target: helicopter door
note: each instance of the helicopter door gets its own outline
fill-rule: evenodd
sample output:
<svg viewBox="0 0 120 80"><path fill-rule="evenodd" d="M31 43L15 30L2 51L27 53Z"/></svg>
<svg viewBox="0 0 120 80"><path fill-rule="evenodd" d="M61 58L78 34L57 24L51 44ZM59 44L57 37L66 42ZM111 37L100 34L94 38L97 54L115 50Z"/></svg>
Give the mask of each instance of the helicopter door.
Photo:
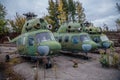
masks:
<svg viewBox="0 0 120 80"><path fill-rule="evenodd" d="M64 35L63 42L63 48L65 49L69 49L70 46L69 41L69 36L67 34L65 37Z"/></svg>
<svg viewBox="0 0 120 80"><path fill-rule="evenodd" d="M28 54L31 56L35 56L36 49L34 37L32 36L28 36L28 46L27 44Z"/></svg>

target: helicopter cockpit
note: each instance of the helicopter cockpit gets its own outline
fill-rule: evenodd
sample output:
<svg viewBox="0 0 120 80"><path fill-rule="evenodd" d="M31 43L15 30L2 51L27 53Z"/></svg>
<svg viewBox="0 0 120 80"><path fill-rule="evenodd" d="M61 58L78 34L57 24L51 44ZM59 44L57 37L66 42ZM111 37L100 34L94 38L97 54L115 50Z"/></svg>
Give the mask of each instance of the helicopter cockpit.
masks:
<svg viewBox="0 0 120 80"><path fill-rule="evenodd" d="M107 36L105 35L101 35L103 36L100 36L101 41L108 41L109 40Z"/></svg>
<svg viewBox="0 0 120 80"><path fill-rule="evenodd" d="M36 39L38 43L46 41L54 41L55 39L53 35L53 34L46 32L41 32L43 33L39 33L36 35Z"/></svg>
<svg viewBox="0 0 120 80"><path fill-rule="evenodd" d="M91 40L89 36L85 34L81 35L76 35L72 36L71 40L72 38L72 43L77 44L80 42L84 42L89 41Z"/></svg>
<svg viewBox="0 0 120 80"><path fill-rule="evenodd" d="M102 40L102 42L105 41L109 41L108 37L105 35L99 35L101 36L97 35L99 36L94 36L93 41L95 41L97 43L101 42Z"/></svg>
<svg viewBox="0 0 120 80"><path fill-rule="evenodd" d="M86 41L90 41L90 37L87 35L80 35L80 39L82 42Z"/></svg>
<svg viewBox="0 0 120 80"><path fill-rule="evenodd" d="M94 40L98 45L98 47L107 48L108 48L112 45L114 45L112 41L110 41L108 37L106 35L103 34L99 35L92 35L93 42Z"/></svg>

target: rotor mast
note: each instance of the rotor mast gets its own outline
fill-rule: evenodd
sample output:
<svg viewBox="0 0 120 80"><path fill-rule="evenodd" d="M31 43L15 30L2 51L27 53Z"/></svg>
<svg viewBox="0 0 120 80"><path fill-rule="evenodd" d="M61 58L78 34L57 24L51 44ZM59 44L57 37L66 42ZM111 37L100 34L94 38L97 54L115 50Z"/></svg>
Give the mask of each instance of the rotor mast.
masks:
<svg viewBox="0 0 120 80"><path fill-rule="evenodd" d="M38 16L32 12L27 12L29 13L25 13L22 15L26 16L26 19L29 20L34 18Z"/></svg>

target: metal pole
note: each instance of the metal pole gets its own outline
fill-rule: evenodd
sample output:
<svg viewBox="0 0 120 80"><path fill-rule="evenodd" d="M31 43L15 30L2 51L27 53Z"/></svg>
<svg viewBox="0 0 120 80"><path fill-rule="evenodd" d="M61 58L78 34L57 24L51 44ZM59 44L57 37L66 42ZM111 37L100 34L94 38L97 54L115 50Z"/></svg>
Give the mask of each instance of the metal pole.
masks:
<svg viewBox="0 0 120 80"><path fill-rule="evenodd" d="M34 80L41 80L39 79L38 78L38 70L39 64L39 60L37 60L36 65L36 70L34 78Z"/></svg>
<svg viewBox="0 0 120 80"><path fill-rule="evenodd" d="M43 63L44 69L44 80L46 79L46 63Z"/></svg>

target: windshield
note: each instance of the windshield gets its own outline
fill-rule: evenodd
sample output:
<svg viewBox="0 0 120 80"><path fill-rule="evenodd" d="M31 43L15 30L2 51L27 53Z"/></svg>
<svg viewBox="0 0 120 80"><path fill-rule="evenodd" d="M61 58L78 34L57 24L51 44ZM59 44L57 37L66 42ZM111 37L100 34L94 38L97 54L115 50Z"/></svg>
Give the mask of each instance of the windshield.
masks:
<svg viewBox="0 0 120 80"><path fill-rule="evenodd" d="M37 42L41 42L48 41L55 40L55 39L52 33L47 32L44 32L36 34L36 38Z"/></svg>
<svg viewBox="0 0 120 80"><path fill-rule="evenodd" d="M87 35L80 35L80 41L84 42L85 41L89 41L90 39L91 38Z"/></svg>
<svg viewBox="0 0 120 80"><path fill-rule="evenodd" d="M93 42L94 40L97 44L98 43L102 40L100 40L100 36L94 36L93 38Z"/></svg>
<svg viewBox="0 0 120 80"><path fill-rule="evenodd" d="M106 35L103 35L99 38L103 41L105 41L109 40L107 36Z"/></svg>

